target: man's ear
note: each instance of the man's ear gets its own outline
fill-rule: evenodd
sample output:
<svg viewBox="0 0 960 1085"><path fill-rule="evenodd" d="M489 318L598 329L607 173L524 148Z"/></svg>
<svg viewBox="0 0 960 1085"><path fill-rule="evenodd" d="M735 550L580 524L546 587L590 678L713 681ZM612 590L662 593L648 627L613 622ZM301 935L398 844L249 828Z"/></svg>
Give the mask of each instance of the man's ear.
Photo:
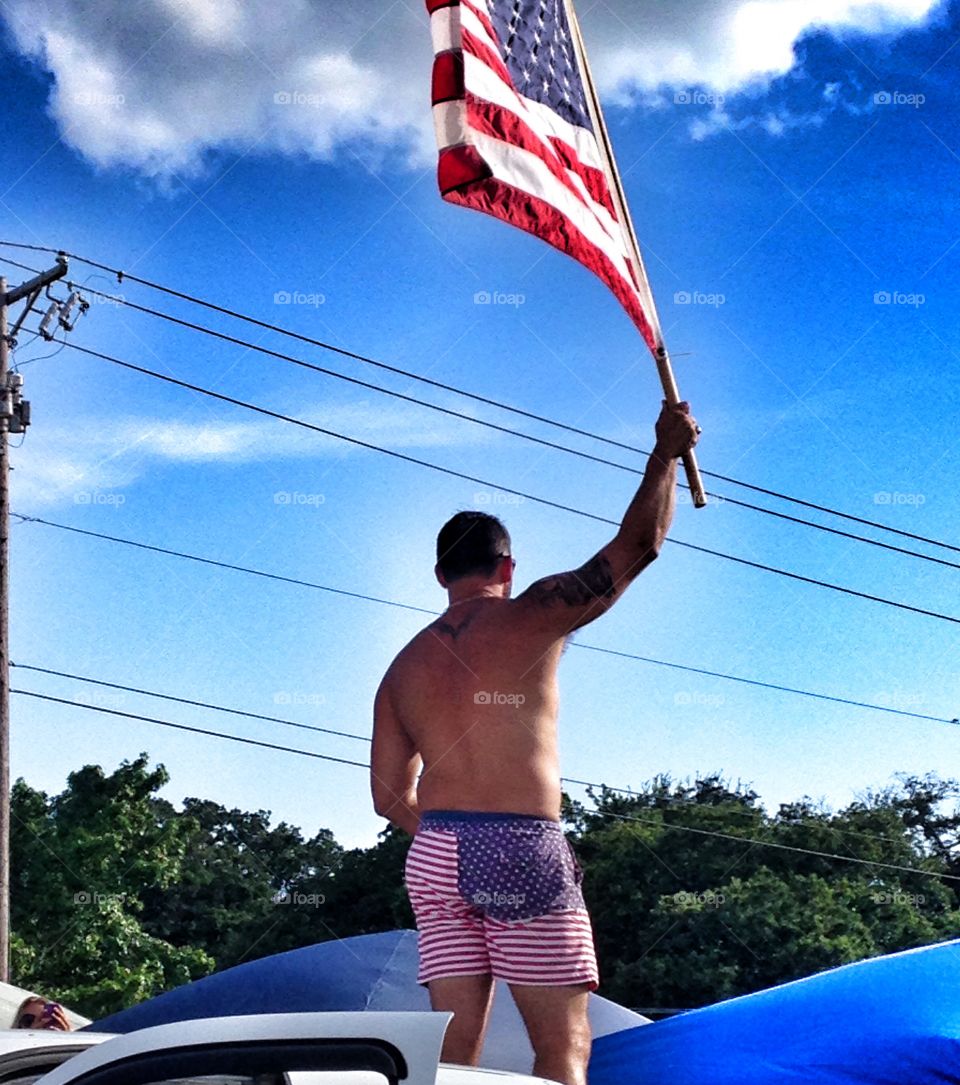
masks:
<svg viewBox="0 0 960 1085"><path fill-rule="evenodd" d="M512 581L514 568L512 557L506 557L501 559L498 571L498 583L504 584Z"/></svg>
<svg viewBox="0 0 960 1085"><path fill-rule="evenodd" d="M446 589L448 585L439 565L438 563L435 567L435 575L437 580L441 587Z"/></svg>

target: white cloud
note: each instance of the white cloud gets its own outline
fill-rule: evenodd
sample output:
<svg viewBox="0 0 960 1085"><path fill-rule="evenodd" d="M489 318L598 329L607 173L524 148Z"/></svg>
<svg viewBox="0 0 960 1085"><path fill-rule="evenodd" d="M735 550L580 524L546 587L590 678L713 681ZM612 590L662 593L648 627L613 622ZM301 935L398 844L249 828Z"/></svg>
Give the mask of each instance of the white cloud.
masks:
<svg viewBox="0 0 960 1085"><path fill-rule="evenodd" d="M200 172L211 150L298 153L325 160L348 146L399 150L410 163L427 164L433 156L429 103L430 37L422 0L375 4L362 0L139 0L135 5L106 0L5 0L2 9L17 47L54 76L49 108L66 142L100 167L129 167L156 177ZM704 86L725 95L760 89L795 67L794 45L808 30L821 29L838 34L892 34L927 22L938 0L672 0L668 3L639 4L634 0L608 0L584 13L584 27L598 83L608 99L649 105L662 87Z"/></svg>
<svg viewBox="0 0 960 1085"><path fill-rule="evenodd" d="M130 166L151 176L198 173L210 149L276 151L328 158L338 148L359 140L403 148L406 154L425 159L428 148L430 40L426 16L416 5L333 4L330 0L146 0L128 5L112 0L9 0L2 9L17 46L54 75L49 108L66 142L100 167Z"/></svg>
<svg viewBox="0 0 960 1085"><path fill-rule="evenodd" d="M259 463L300 458L333 458L363 451L358 446L270 419L219 420L203 422L177 421L166 418L126 417L108 421L80 422L68 428L31 426L24 455L12 452L11 498L14 509L26 513L36 509L84 500L91 493L119 493L165 465L169 467ZM490 440L490 431L422 409L398 404L373 407L365 403L327 405L322 412L292 411L305 421L387 448L402 450L476 446Z"/></svg>
<svg viewBox="0 0 960 1085"><path fill-rule="evenodd" d="M807 31L825 30L841 36L853 33L890 35L927 22L941 0L879 0L859 3L848 0L699 0L642 6L631 0L607 0L585 19L585 32L599 61L595 66L598 84L606 95L626 104L662 85L706 87L726 95L760 88L794 68L794 45Z"/></svg>

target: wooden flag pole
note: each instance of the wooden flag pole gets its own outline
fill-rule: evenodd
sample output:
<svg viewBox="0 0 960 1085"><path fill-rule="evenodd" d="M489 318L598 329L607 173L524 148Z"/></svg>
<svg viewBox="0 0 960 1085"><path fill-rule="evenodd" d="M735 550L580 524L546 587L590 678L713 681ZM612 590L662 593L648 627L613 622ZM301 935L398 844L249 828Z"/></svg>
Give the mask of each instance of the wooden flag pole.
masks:
<svg viewBox="0 0 960 1085"><path fill-rule="evenodd" d="M622 228L629 255L633 257L638 276L646 286L646 298L657 344L657 349L654 356L667 404L672 407L680 403L681 399L660 327L654 301L650 290L638 241L590 67L579 23L572 0L563 0L575 49L583 75L588 108L601 149L606 159L607 172L612 182L612 194L617 206L617 216ZM699 509L707 505L707 501L695 453L691 450L682 457L685 471L694 506Z"/></svg>

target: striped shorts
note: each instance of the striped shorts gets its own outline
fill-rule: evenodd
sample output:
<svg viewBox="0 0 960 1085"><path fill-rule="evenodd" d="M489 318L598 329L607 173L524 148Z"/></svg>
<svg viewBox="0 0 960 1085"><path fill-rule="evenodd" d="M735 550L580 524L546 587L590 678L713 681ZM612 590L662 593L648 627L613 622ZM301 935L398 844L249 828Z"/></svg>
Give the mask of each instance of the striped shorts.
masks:
<svg viewBox="0 0 960 1085"><path fill-rule="evenodd" d="M538 986L586 985L592 990L598 986L598 973L591 925L580 888L582 874L558 822L525 815L447 811L425 812L406 861L406 884L419 931L420 964L418 981L425 984L439 978L490 974L511 984Z"/></svg>

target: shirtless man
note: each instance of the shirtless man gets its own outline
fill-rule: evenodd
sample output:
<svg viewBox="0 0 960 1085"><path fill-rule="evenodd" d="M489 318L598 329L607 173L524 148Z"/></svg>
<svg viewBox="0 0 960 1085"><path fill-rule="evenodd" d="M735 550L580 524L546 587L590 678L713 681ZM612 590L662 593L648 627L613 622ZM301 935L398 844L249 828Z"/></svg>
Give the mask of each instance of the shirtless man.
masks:
<svg viewBox="0 0 960 1085"><path fill-rule="evenodd" d="M459 513L439 532L436 577L449 594L448 610L406 645L389 667L376 696L371 781L375 811L415 837L406 863L406 882L420 933L420 982L428 984L433 1008L454 1013L443 1047L444 1061L476 1066L482 1046L496 977L507 982L525 1023L536 1057L534 1073L566 1085L585 1085L591 1041L587 1007L598 978L590 922L580 890L581 874L560 827L561 792L556 727L558 708L557 669L568 636L610 609L636 576L656 558L673 520L677 459L696 444L699 430L685 403L662 412L656 428L656 444L639 487L614 538L579 569L540 580L515 599L510 598L514 568L509 536L499 520L478 511Z"/></svg>

